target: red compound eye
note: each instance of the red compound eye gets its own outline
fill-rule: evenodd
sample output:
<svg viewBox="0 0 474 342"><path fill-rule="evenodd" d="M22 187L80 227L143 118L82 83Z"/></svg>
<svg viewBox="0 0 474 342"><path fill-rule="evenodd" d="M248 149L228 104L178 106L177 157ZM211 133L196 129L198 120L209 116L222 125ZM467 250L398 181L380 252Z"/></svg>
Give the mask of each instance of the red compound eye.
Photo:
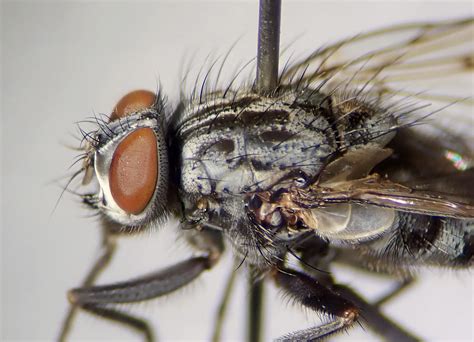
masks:
<svg viewBox="0 0 474 342"><path fill-rule="evenodd" d="M111 193L113 198L120 208L129 214L139 214L144 210L152 198L154 193L158 176L157 140L154 131L150 128L139 128L126 136L117 147L113 156L109 171L109 181Z"/></svg>
<svg viewBox="0 0 474 342"><path fill-rule="evenodd" d="M133 113L146 108L152 107L156 100L156 96L153 92L146 90L136 90L127 94L120 99L110 117L110 121L113 121L119 118L122 118Z"/></svg>

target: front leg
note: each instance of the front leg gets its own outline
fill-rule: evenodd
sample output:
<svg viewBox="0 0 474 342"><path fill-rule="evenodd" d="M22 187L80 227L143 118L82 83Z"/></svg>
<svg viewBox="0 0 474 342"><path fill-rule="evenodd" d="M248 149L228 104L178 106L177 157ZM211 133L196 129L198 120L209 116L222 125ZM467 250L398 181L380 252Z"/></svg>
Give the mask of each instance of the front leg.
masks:
<svg viewBox="0 0 474 342"><path fill-rule="evenodd" d="M188 284L198 277L202 272L212 267L216 261L215 256L202 256L192 258L150 275L133 280L109 285L86 287L74 289L69 292L68 297L71 304L101 317L123 324L140 332L144 336L147 341L153 341L153 336L152 331L146 321L121 312L113 307L113 304L138 302L155 298L168 294Z"/></svg>
<svg viewBox="0 0 474 342"><path fill-rule="evenodd" d="M133 303L147 300L159 297L173 292L190 283L206 270L212 268L220 258L222 250L213 240L209 239L207 232L201 232L203 239L201 242L208 241L207 250L203 256L197 256L184 261L149 275L132 280L108 285L94 286L87 286L71 290L68 294L68 298L72 305L88 312L126 326L141 333L146 341L153 341L153 333L151 328L145 320L120 311L116 308L116 304L125 303Z"/></svg>
<svg viewBox="0 0 474 342"><path fill-rule="evenodd" d="M208 256L201 256L192 258L152 274L129 281L107 285L77 288L69 291L68 298L71 303L79 305L96 305L118 303L130 303L137 302L159 297L170 293L190 283L196 278L205 270L209 269L215 262Z"/></svg>
<svg viewBox="0 0 474 342"><path fill-rule="evenodd" d="M111 225L104 223L102 227L102 254L96 261L84 280L81 286L84 287L88 287L92 286L98 277L108 266L116 250L116 245L117 233ZM65 342L72 327L73 322L79 308L75 305L70 305L66 315L61 326L61 329L58 337L58 341Z"/></svg>

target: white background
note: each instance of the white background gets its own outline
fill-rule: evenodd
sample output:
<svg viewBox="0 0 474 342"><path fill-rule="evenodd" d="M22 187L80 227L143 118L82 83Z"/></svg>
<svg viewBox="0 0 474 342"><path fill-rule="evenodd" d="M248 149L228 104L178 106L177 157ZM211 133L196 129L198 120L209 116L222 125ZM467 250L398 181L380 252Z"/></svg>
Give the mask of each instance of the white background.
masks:
<svg viewBox="0 0 474 342"><path fill-rule="evenodd" d="M67 169L77 152L64 146L74 144L75 122L96 113L108 113L123 94L135 88L155 89L159 80L171 103L176 100L180 82L179 73L184 56L189 61L195 53L198 57L191 69L198 70L207 54L222 55L239 38L238 43L228 65L228 72L255 55L257 20L257 2L121 2L64 2L2 2L2 155L1 222L2 226L1 337L6 340L52 340L56 335L67 307L66 290L79 284L99 252L99 231L97 223L72 195L65 195L56 210L52 212L61 190L54 182L72 171ZM297 53L307 52L324 43L369 29L402 21L449 18L473 15L472 2L406 2L396 3L368 2L306 2L284 1L282 23L282 45L287 44L300 37L294 47ZM386 307L385 311L412 331L429 340L473 340L473 274L441 270L423 272L423 280ZM152 319L162 340L201 340L209 338L215 309L226 275L231 271L231 260L227 258L194 284L173 296L133 306L130 310ZM184 259L190 253L182 243L176 243L172 225L144 235L121 240L118 255L99 283L126 279ZM273 288L269 288L266 339L318 322L317 315L303 313L285 301ZM127 330L82 313L71 331L74 340L138 340L137 336ZM225 340L242 340L244 336L246 290L242 279L234 296L225 330ZM359 289L369 298L375 298L389 287L390 283L342 269L338 274L343 282ZM355 328L338 338L366 340L367 334L359 328Z"/></svg>

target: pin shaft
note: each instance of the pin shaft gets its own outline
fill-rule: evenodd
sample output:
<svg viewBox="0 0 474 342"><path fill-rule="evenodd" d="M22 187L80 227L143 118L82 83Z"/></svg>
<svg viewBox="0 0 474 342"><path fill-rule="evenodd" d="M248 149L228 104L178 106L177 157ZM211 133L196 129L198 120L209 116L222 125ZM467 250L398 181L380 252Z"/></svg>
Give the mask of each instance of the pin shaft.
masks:
<svg viewBox="0 0 474 342"><path fill-rule="evenodd" d="M277 87L278 79L279 55L280 24L281 20L281 0L260 0L259 13L258 47L257 62L257 76L256 81L257 91L262 94L271 92Z"/></svg>

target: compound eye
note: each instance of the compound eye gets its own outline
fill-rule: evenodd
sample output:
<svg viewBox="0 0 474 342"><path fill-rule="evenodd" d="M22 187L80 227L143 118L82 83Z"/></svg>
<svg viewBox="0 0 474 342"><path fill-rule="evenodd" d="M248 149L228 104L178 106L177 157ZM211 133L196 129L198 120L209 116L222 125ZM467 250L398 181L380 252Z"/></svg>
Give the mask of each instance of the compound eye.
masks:
<svg viewBox="0 0 474 342"><path fill-rule="evenodd" d="M156 96L153 92L146 90L136 90L127 94L120 99L110 117L110 122L127 116L143 109L152 107L156 101Z"/></svg>
<svg viewBox="0 0 474 342"><path fill-rule="evenodd" d="M152 128L145 127L137 129L126 136L118 145L113 155L109 170L109 183L112 196L118 206L128 214L132 214L137 215L143 212L152 199L154 194L158 177L158 172L157 139L155 133Z"/></svg>

